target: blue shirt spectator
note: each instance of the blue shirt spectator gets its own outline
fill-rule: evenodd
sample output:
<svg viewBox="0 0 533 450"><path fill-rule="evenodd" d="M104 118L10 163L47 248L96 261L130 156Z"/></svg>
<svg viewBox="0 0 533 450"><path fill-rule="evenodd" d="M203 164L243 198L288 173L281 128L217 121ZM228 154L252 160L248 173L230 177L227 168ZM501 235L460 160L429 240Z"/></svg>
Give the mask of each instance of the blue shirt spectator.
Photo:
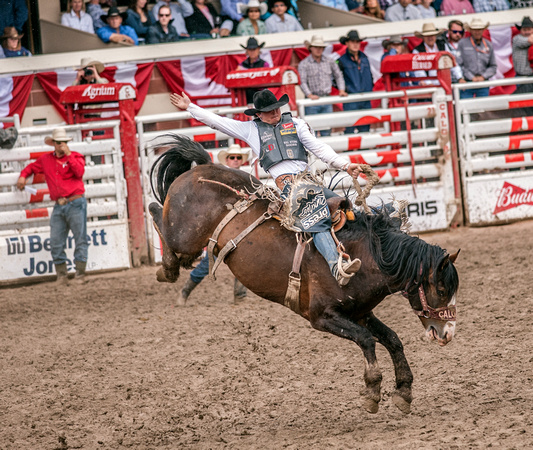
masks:
<svg viewBox="0 0 533 450"><path fill-rule="evenodd" d="M508 10L509 8L509 4L507 0L473 0L473 6L476 13L488 12Z"/></svg>
<svg viewBox="0 0 533 450"><path fill-rule="evenodd" d="M4 30L5 27L12 26L16 28L19 33L22 32L23 27L28 18L28 11L25 0L0 0L0 30Z"/></svg>
<svg viewBox="0 0 533 450"><path fill-rule="evenodd" d="M315 0L315 2L323 5L326 6L338 9L345 11L349 11L345 0Z"/></svg>
<svg viewBox="0 0 533 450"><path fill-rule="evenodd" d="M422 19L420 12L416 7L411 4L411 0L399 0L399 2L387 8L385 15L385 20L393 22L396 21L400 21Z"/></svg>
<svg viewBox="0 0 533 450"><path fill-rule="evenodd" d="M247 4L249 0L221 0L221 15L225 15L228 16L235 21L239 22L243 17L241 13L239 8L240 4Z"/></svg>
<svg viewBox="0 0 533 450"><path fill-rule="evenodd" d="M269 0L269 7L272 13L273 13L265 22L267 33L273 33L297 31L302 31L303 28L299 21L293 16L286 13L290 6L290 0Z"/></svg>
<svg viewBox="0 0 533 450"><path fill-rule="evenodd" d="M102 16L102 20L107 23L107 25L98 29L96 33L103 42L107 43L112 42L128 44L134 45L138 45L138 38L133 28L122 24L125 14L121 13L116 7L110 7L107 16Z"/></svg>
<svg viewBox="0 0 533 450"><path fill-rule="evenodd" d="M127 15L126 19L125 24L133 28L139 38L145 38L149 27L153 25L152 18L148 11L147 4L147 0L132 0L127 11Z"/></svg>
<svg viewBox="0 0 533 450"><path fill-rule="evenodd" d="M105 15L106 11L100 6L103 4L111 6L112 0L91 0L87 3L86 8L87 13L91 16L95 33L101 27L105 26L105 22L100 18Z"/></svg>

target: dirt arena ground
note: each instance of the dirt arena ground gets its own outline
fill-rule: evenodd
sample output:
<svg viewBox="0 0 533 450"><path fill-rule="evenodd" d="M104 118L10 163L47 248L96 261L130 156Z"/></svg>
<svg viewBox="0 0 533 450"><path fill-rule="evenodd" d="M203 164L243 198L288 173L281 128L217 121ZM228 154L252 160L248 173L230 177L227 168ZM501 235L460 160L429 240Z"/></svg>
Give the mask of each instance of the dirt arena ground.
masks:
<svg viewBox="0 0 533 450"><path fill-rule="evenodd" d="M457 265L461 281L456 339L444 349L425 340L420 322L400 295L391 296L376 309L377 315L400 335L415 377L412 414L404 415L392 405L393 367L384 349L378 345L378 356L384 376L383 399L378 414L372 415L362 410L358 393L363 384L363 357L356 344L313 330L306 321L288 310L252 295L240 305L232 305L232 274L223 266L215 283L204 281L191 296L196 304L181 309L173 306L184 276L174 286L155 282L155 267L91 276L88 285L57 291L52 283L0 290L0 449L115 449L126 447L141 449L438 449L533 448L532 381L533 221L480 229L462 229L422 236L426 240L452 251L462 249Z"/></svg>

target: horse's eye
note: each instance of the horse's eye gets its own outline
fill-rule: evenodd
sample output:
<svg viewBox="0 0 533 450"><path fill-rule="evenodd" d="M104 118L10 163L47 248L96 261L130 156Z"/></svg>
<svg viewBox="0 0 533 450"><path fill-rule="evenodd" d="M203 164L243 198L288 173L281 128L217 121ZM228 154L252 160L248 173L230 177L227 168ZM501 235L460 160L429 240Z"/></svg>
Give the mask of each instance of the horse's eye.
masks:
<svg viewBox="0 0 533 450"><path fill-rule="evenodd" d="M437 290L437 292L438 296L443 297L446 295L446 291L444 290Z"/></svg>

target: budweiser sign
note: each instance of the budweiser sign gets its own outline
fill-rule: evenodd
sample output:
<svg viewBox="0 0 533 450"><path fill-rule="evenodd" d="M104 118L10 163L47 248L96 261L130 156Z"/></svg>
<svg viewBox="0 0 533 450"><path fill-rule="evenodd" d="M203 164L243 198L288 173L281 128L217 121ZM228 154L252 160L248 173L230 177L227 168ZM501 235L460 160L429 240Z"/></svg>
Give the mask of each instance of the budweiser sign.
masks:
<svg viewBox="0 0 533 450"><path fill-rule="evenodd" d="M103 85L99 85L96 87L90 85L82 92L82 97L89 97L91 100L98 96L115 96L115 87L110 87Z"/></svg>
<svg viewBox="0 0 533 450"><path fill-rule="evenodd" d="M505 181L500 193L493 214L493 216L503 211L508 210L523 205L529 205L533 206L533 189L526 190Z"/></svg>

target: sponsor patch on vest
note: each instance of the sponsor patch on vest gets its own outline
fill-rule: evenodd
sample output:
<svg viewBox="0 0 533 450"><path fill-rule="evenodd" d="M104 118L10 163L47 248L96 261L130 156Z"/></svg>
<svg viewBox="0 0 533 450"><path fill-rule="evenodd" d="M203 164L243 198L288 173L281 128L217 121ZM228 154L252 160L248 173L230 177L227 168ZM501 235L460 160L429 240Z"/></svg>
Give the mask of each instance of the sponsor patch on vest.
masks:
<svg viewBox="0 0 533 450"><path fill-rule="evenodd" d="M280 134L283 135L292 134L296 134L297 132L295 127L288 129L280 130Z"/></svg>
<svg viewBox="0 0 533 450"><path fill-rule="evenodd" d="M273 134L272 132L264 131L261 136L261 140L265 141L269 140L273 138Z"/></svg>
<svg viewBox="0 0 533 450"><path fill-rule="evenodd" d="M292 128L294 127L294 123L291 122L289 123L282 124L282 127L285 129Z"/></svg>

